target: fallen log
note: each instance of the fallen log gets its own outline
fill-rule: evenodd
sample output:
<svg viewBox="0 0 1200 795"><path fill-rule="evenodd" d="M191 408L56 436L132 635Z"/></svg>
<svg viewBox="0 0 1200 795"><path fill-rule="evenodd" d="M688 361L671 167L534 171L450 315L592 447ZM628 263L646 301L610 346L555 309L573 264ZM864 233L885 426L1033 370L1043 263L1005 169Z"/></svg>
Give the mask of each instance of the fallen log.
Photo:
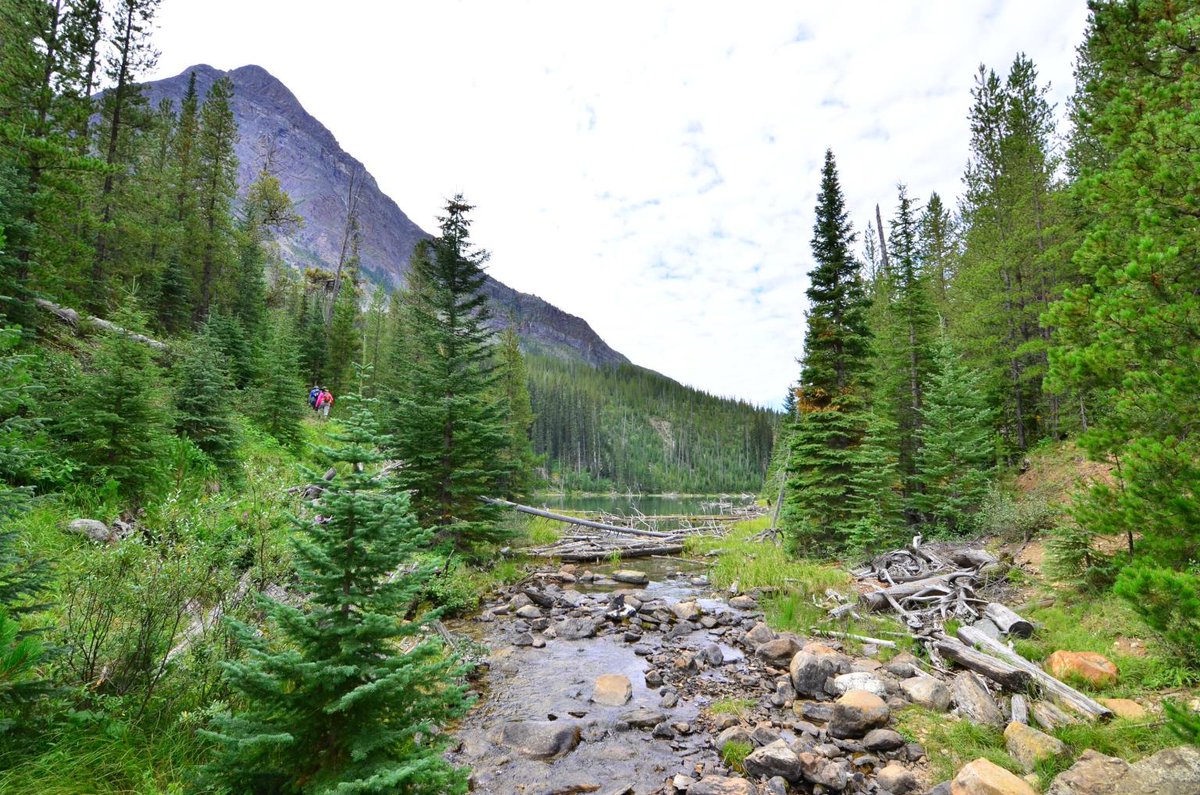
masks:
<svg viewBox="0 0 1200 795"><path fill-rule="evenodd" d="M995 655L1030 674L1037 683L1047 692L1053 695L1066 706L1088 719L1110 719L1114 713L1110 710L1084 694L1070 687L1046 672L1008 647L990 638L972 627L964 626L959 628L957 633L960 640L969 645L981 648Z"/></svg>
<svg viewBox="0 0 1200 795"><path fill-rule="evenodd" d="M81 319L97 327L111 332L123 334L138 342L160 351L168 350L168 346L162 342L138 333L132 332L109 321L93 316L81 316L74 310L56 304L45 299L35 298L34 303L40 308L52 314L74 331L78 331Z"/></svg>
<svg viewBox="0 0 1200 795"><path fill-rule="evenodd" d="M479 498L486 503L510 508L523 513L614 533L657 538L671 538L673 534L664 532L642 530L591 521L518 504L505 500L487 497Z"/></svg>
<svg viewBox="0 0 1200 795"><path fill-rule="evenodd" d="M811 629L810 634L842 639L851 639L879 646L893 649L897 648L897 644L892 641L849 633L842 632Z"/></svg>
<svg viewBox="0 0 1200 795"><path fill-rule="evenodd" d="M985 677L1009 690L1022 691L1028 688L1031 680L1030 674L1016 667L977 650L949 637L942 637L934 640L933 644L939 653L958 664Z"/></svg>
<svg viewBox="0 0 1200 795"><path fill-rule="evenodd" d="M1020 694L1014 694L1011 699L1010 704L1010 721L1028 725L1029 719L1029 707L1026 698Z"/></svg>
<svg viewBox="0 0 1200 795"><path fill-rule="evenodd" d="M621 560L640 558L662 555L674 555L683 551L683 544L667 544L640 548L636 547L621 549L569 552L560 554L550 553L538 556L557 558L564 562L576 563L589 562L596 562L606 560L617 553Z"/></svg>
<svg viewBox="0 0 1200 795"><path fill-rule="evenodd" d="M973 573L969 571L961 571L948 573L902 583L860 595L860 602L870 610L876 611L884 610L891 606L890 599L899 600L917 595L929 588L939 586L950 586L956 578L973 579Z"/></svg>
<svg viewBox="0 0 1200 795"><path fill-rule="evenodd" d="M1002 633L1015 636L1019 638L1027 638L1031 636L1034 628L1033 624L1002 604L991 602L984 607L984 614Z"/></svg>

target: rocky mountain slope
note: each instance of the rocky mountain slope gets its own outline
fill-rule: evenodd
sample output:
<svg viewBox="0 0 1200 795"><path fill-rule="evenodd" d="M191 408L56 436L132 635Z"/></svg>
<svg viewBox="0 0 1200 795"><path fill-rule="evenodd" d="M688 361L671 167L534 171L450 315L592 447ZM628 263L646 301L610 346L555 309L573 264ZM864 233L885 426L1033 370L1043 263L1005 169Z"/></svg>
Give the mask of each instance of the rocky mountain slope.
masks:
<svg viewBox="0 0 1200 795"><path fill-rule="evenodd" d="M250 65L225 72L203 64L190 67L177 76L146 84L146 94L153 105L169 97L178 107L193 72L201 99L219 77L228 76L234 84L233 110L241 132L237 150L240 184L243 188L255 177L270 150L274 170L305 220L305 227L283 243L287 260L299 268L311 265L328 266L337 262L346 221L351 181L357 186L359 220L363 235L362 266L366 277L391 289L402 284L413 246L430 235L419 227L383 192L364 164L343 150L331 132L303 108L293 93L262 67ZM628 359L608 346L583 319L569 314L532 295L520 293L489 277L485 290L492 302L497 329L512 315L526 348L568 359L579 358L593 365L627 363Z"/></svg>

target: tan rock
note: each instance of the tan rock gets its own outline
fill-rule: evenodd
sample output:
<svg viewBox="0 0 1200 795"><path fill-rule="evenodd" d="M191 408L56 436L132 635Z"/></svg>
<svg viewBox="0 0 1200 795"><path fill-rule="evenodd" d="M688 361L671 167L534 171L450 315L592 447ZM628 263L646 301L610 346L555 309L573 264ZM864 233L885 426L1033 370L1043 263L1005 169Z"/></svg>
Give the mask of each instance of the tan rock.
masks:
<svg viewBox="0 0 1200 795"><path fill-rule="evenodd" d="M931 677L916 676L900 682L901 691L915 704L939 712L945 712L949 710L952 699L950 690L940 681Z"/></svg>
<svg viewBox="0 0 1200 795"><path fill-rule="evenodd" d="M1146 708L1134 701L1129 699L1115 698L1099 698L1098 702L1112 711L1117 717L1138 720L1145 718L1148 714Z"/></svg>
<svg viewBox="0 0 1200 795"><path fill-rule="evenodd" d="M1046 660L1045 667L1053 676L1064 680L1074 678L1081 679L1094 686L1100 687L1117 682L1119 674L1117 667L1104 656L1094 652L1075 652L1060 650L1051 654Z"/></svg>
<svg viewBox="0 0 1200 795"><path fill-rule="evenodd" d="M890 711L886 703L877 695L861 690L851 690L840 697L835 704L829 726L829 733L835 738L861 738L872 729L885 726L890 718Z"/></svg>
<svg viewBox="0 0 1200 795"><path fill-rule="evenodd" d="M951 784L951 795L1037 795L1036 791L1026 782L1019 777L981 757L964 766L958 773Z"/></svg>
<svg viewBox="0 0 1200 795"><path fill-rule="evenodd" d="M747 779L712 775L707 775L688 789L689 795L755 795L756 790L753 784Z"/></svg>
<svg viewBox="0 0 1200 795"><path fill-rule="evenodd" d="M632 688L630 680L625 675L613 674L606 674L596 678L592 699L596 703L609 706L622 706L630 701L632 694Z"/></svg>
<svg viewBox="0 0 1200 795"><path fill-rule="evenodd" d="M1010 722L1004 732L1007 752L1028 771L1033 771L1039 761L1067 755L1070 750L1063 742L1032 727L1016 722Z"/></svg>

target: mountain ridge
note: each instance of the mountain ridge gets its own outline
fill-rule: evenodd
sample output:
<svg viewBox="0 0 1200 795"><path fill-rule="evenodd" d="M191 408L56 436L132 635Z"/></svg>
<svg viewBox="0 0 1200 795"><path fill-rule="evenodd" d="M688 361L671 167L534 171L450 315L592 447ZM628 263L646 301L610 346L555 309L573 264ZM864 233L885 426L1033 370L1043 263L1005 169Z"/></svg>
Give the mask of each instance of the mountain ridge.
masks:
<svg viewBox="0 0 1200 795"><path fill-rule="evenodd" d="M402 285L410 254L418 242L432 236L412 221L380 187L364 164L343 149L332 132L306 110L291 89L262 66L252 64L225 71L208 64L196 64L174 76L142 84L144 92L153 106L168 98L178 110L192 74L196 75L196 89L201 102L214 81L227 76L235 86L231 104L240 134L237 146L239 191L243 191L261 169L269 151L273 170L305 221L303 229L280 241L286 262L295 267L317 266L329 268L337 264L346 220L351 180L356 181L358 217L362 234L361 271L367 279L390 290ZM509 326L509 314L525 348L561 358L579 358L593 365L630 364L629 359L609 346L584 319L561 310L537 296L516 291L489 275L483 289L491 304L493 331Z"/></svg>

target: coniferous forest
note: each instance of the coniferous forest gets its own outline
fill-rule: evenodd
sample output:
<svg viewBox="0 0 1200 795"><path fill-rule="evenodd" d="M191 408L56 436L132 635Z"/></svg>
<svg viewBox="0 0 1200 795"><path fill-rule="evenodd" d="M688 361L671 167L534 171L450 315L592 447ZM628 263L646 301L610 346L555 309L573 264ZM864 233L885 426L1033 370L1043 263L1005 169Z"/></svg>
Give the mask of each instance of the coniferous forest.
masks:
<svg viewBox="0 0 1200 795"><path fill-rule="evenodd" d="M231 82L151 107L140 86L159 57L151 36L161 0L8 0L0 5L0 792L467 792L468 771L447 761L454 726L475 700L461 650L444 642L443 616L469 614L498 583L526 581L531 529L484 498L525 499L541 490L760 494L777 513L787 558L848 561L923 538L974 539L1006 522L1000 484L1048 450L1080 448L1105 474L1072 486L1071 509L1025 534L1043 533L1056 588L1124 603L1179 661L1181 687L1200 677L1200 178L1199 15L1190 4L1156 0L1094 0L1063 124L1030 58L981 66L963 108L972 134L958 202L897 179L871 218L853 218L838 170L855 152L825 150L811 228L795 231L796 268L810 262L803 348L781 412L703 393L635 365L606 366L530 352L511 328L496 332L483 291L486 253L472 236L472 205L460 194L445 200L435 233L415 247L401 288L375 286L362 273L363 226L349 207L335 263L289 262L281 242L303 224L267 147L251 184L239 189ZM1192 743L1200 736L1195 717L1170 706L1167 719ZM318 385L333 399L327 416L305 401Z"/></svg>

